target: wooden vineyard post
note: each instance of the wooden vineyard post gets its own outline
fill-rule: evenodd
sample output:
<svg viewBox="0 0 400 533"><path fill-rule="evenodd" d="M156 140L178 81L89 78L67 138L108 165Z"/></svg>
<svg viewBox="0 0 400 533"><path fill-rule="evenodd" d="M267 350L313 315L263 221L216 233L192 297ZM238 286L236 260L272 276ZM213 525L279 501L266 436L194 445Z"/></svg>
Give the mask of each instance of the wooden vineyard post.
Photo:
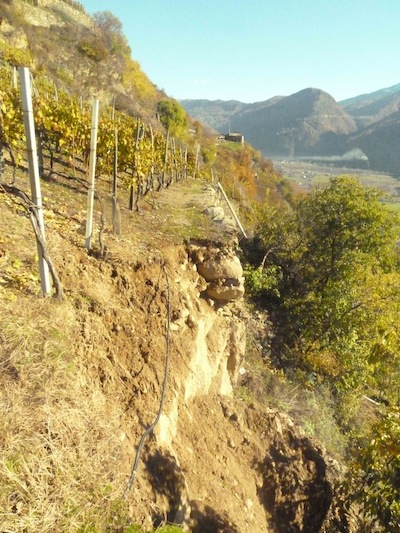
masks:
<svg viewBox="0 0 400 533"><path fill-rule="evenodd" d="M114 156L113 174L112 195L112 217L113 233L116 235L120 235L121 231L121 224L119 208L117 200L117 188L118 166L118 130L119 129L115 128Z"/></svg>
<svg viewBox="0 0 400 533"><path fill-rule="evenodd" d="M30 181L32 200L36 212L38 228L44 243L45 241L45 232L41 191L37 153L33 112L30 73L28 67L20 67L19 71L20 77L22 105L28 160ZM40 276L41 280L41 288L44 295L49 294L51 290L48 263L44 260L43 249L37 238L37 244Z"/></svg>
<svg viewBox="0 0 400 533"><path fill-rule="evenodd" d="M199 164L200 146L201 145L197 144L196 149L195 157L194 172L193 177L196 178Z"/></svg>
<svg viewBox="0 0 400 533"><path fill-rule="evenodd" d="M94 192L96 157L98 123L99 105L99 99L93 100L92 113L91 138L90 151L89 174L88 202L87 205L87 215L85 239L85 245L88 252L91 248L91 241L93 229L93 218L94 196Z"/></svg>

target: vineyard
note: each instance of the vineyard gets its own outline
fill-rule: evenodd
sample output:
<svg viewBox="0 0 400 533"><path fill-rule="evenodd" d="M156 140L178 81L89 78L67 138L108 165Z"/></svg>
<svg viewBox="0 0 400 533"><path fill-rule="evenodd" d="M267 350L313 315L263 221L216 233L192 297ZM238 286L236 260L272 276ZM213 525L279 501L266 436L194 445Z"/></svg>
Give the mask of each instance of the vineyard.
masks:
<svg viewBox="0 0 400 533"><path fill-rule="evenodd" d="M161 122L156 132L151 124L146 124L139 119L117 111L112 106L100 106L99 129L98 128L96 171L99 176L116 176L121 186L130 191L130 209L138 209L138 201L151 191L160 189L194 172L195 156L187 146L182 146L170 135L168 127L164 135ZM68 160L72 176L76 175L79 164L87 167L89 161L91 128L91 103L58 90L55 85L44 78L33 79L33 102L40 171L43 176L43 155L47 155L50 163L49 174L53 175L55 161L62 159ZM25 148L25 140L20 92L18 88L16 70L3 66L0 70L0 150L8 153L15 173L22 160Z"/></svg>
<svg viewBox="0 0 400 533"><path fill-rule="evenodd" d="M130 240L132 232L127 233L128 225L138 224L141 232L140 219L132 215L150 209L152 214L145 220L148 228L157 217L159 222L147 236L149 246L162 227L167 228L174 243L197 238L221 237L221 231L201 212L218 198L199 199L202 206L194 218L191 186L199 190L198 177L220 184L211 194L225 190L233 201L240 205L240 217L249 225L254 215L253 201L262 201L267 191L270 200L290 199L292 190L287 181L274 171L273 166L250 146L239 146L235 143L218 144L213 134L204 130L201 124L191 122L177 102L166 98L160 100L145 120L93 98L87 99L60 88L46 76L33 75L26 67L17 68L0 63L0 192L17 197L32 225L36 238L43 293L50 293L50 281L43 283L43 271L49 267L57 297L62 295L62 289L46 249L44 223L52 219L63 225L62 217L70 219L68 234L74 226L81 232L86 220L85 246L88 252L103 258L110 250L108 239L113 235L113 251L118 248L117 240L124 232L124 240ZM180 204L186 215L171 213L171 203L164 213L165 217L153 215L157 209L156 196L164 195L171 185L179 182L179 194L183 194L182 182L193 177L187 189L188 195ZM37 170L37 188L43 188L43 207L32 188L31 164L27 165L31 149L28 145L34 147ZM26 133L26 105L23 86L29 84L31 131ZM93 203L97 208L98 225L93 229ZM99 245L93 249L91 241L96 236ZM31 192L27 189L28 169L30 174ZM44 190L49 184L53 190L48 196ZM224 202L230 203L225 194ZM83 240L79 235L79 247Z"/></svg>
<svg viewBox="0 0 400 533"><path fill-rule="evenodd" d="M93 120L95 105L59 90L56 86L44 78L31 78L32 90L32 104L35 124L33 136L36 140L39 176L48 180L65 178L77 181L98 200L101 208L100 255L104 257L105 249L103 238L106 208L103 196L104 191L111 196L113 234L121 235L121 223L120 202L117 196L120 191L129 197L129 211L139 211L140 200L152 192L161 190L191 174L195 175L199 148L194 156L187 147L178 143L169 130L171 118L159 115L158 130L139 119L117 111L111 106L99 106L98 100L96 110L96 134L95 147L93 151ZM39 265L41 269L41 248L46 254L44 241L44 228L39 232L40 222L35 204L35 193L30 200L24 191L15 186L17 171L22 169L27 148L21 94L18 84L18 74L16 68L2 67L0 73L0 173L4 174L6 160L4 156L8 154L7 163L12 167L12 180L8 185L3 179L2 190L17 196L25 202L39 245ZM92 229L93 208L89 218L89 211L87 221L90 234L86 241L89 252ZM51 271L58 296L61 289L55 273ZM95 173L102 181L101 188L94 185ZM93 184L86 180L87 168L93 175ZM51 270L51 259L46 255L46 261ZM60 161L64 170L60 176Z"/></svg>

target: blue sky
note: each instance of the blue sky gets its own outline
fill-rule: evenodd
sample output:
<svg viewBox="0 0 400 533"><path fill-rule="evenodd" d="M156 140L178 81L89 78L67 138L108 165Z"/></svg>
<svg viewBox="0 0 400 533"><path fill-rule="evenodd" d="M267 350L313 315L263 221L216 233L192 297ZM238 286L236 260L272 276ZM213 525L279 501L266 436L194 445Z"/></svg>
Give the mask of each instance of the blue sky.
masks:
<svg viewBox="0 0 400 533"><path fill-rule="evenodd" d="M400 0L146 0L80 0L89 15L101 11L110 11L122 21L124 33L132 49L132 57L141 64L142 69L157 86L175 99L233 99L248 103L265 100L277 95L289 95L308 87L319 88L329 93L338 101L400 83Z"/></svg>

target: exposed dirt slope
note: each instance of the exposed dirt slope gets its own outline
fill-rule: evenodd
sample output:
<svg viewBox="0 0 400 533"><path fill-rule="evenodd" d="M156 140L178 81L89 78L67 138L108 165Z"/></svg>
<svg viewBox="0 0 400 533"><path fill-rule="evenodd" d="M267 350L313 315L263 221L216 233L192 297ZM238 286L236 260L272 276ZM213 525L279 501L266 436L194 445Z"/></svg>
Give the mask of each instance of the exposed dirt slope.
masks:
<svg viewBox="0 0 400 533"><path fill-rule="evenodd" d="M17 392L29 395L36 423L28 428L16 426L15 430L32 442L39 436L46 444L42 461L54 461L54 452L93 437L87 471L95 459L105 466L92 475L108 482L116 496L124 495L141 435L157 415L165 372L166 355L170 356L169 375L163 412L154 432L145 442L134 482L126 498L131 522L150 527L166 521L177 522L193 532L238 532L243 533L286 532L351 531L345 523L335 521L334 481L340 469L285 416L234 396L238 377L246 370L246 324L251 318L242 301L222 305L204 297L205 280L198 274L189 241L199 246L234 250L237 242L229 218L218 224L201 213L205 207L219 203L210 185L190 179L158 193L149 201L143 201L139 214L122 210L123 236L114 237L108 224L105 229L106 256L99 259L96 239L92 256L84 248L85 189L81 182L59 177L44 183L45 212L48 246L65 290L66 302L59 304L48 302L40 310L54 316L54 324L63 320L61 313L69 313L64 332L58 332L69 346L64 356L73 369L74 389L69 390L69 380L59 398L49 392L50 378L34 384L27 374L26 352L16 353L11 362L5 336L0 359L7 371L2 378L2 400L8 405ZM0 244L0 296L6 304L1 320L6 321L7 308L18 316L38 299L35 253L30 226L25 214L5 193L1 193ZM13 498L4 499L3 524L12 530L33 510L34 502L11 480ZM62 515L44 526L44 508L37 510L31 531L63 531ZM77 413L74 426L88 428L74 434L62 416L73 403L87 403L86 415ZM45 509L66 505L55 474L45 500ZM90 411L99 411L103 425L98 429ZM16 184L26 190L27 176L22 172ZM101 508L101 497L86 504ZM5 439L1 447L4 458L8 452ZM104 202L107 198L107 184L102 183ZM40 486L45 488L50 478L44 476ZM85 483L74 478L62 483ZM20 306L11 307L18 297Z"/></svg>

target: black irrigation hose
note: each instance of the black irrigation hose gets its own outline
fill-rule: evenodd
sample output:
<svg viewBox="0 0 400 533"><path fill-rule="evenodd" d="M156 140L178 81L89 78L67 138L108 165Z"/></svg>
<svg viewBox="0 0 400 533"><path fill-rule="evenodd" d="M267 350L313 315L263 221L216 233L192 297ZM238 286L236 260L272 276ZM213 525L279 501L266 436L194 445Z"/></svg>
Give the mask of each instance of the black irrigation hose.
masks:
<svg viewBox="0 0 400 533"><path fill-rule="evenodd" d="M159 407L156 417L151 425L146 430L143 434L140 440L133 465L128 483L123 495L121 498L125 500L134 482L139 464L141 452L145 441L148 435L152 432L159 421L161 416L166 394L167 383L168 379L170 358L170 332L171 312L170 289L169 280L165 265L162 266L166 277L167 289L167 311L166 334L166 353L164 377Z"/></svg>

